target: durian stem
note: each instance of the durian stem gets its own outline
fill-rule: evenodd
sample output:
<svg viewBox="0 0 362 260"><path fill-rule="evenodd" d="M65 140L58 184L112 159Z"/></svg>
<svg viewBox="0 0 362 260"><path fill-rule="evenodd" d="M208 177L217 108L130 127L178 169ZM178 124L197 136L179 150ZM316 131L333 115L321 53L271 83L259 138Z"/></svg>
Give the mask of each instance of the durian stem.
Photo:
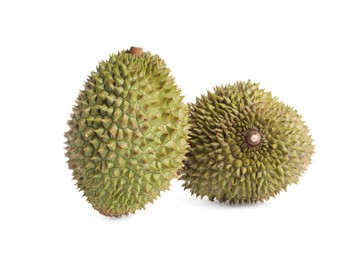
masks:
<svg viewBox="0 0 362 260"><path fill-rule="evenodd" d="M139 47L133 47L133 45L130 49L130 54L134 55L135 56L141 56L143 53L143 49Z"/></svg>
<svg viewBox="0 0 362 260"><path fill-rule="evenodd" d="M250 146L256 146L260 144L261 140L261 136L259 132L254 130L251 130L247 132L245 138L247 142Z"/></svg>

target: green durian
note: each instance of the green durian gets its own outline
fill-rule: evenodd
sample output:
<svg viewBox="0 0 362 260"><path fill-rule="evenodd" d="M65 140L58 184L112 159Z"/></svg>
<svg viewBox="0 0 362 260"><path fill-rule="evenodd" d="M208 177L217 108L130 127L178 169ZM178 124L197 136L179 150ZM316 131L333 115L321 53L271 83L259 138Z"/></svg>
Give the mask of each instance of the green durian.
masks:
<svg viewBox="0 0 362 260"><path fill-rule="evenodd" d="M311 135L307 126L295 109L279 101L269 92L259 89L259 84L249 82L237 82L232 85L214 87L214 93L210 92L196 99L196 102L188 105L190 133L189 138L190 149L186 156L185 167L180 173L179 179L184 180L183 186L197 196L207 197L212 201L227 202L231 204L237 204L263 202L276 195L281 191L287 189L288 185L298 183L299 179L310 163L314 148Z"/></svg>
<svg viewBox="0 0 362 260"><path fill-rule="evenodd" d="M72 172L77 185L92 206L103 215L117 217L128 214L145 207L146 203L151 203L159 196L161 191L169 190L170 180L177 177L177 172L182 166L188 146L187 106L182 102L180 91L164 61L157 55L153 55L149 52L143 52L141 48L133 48L110 55L108 60L100 62L95 71L90 73L76 101L71 118L68 122L69 130L65 134L68 165Z"/></svg>

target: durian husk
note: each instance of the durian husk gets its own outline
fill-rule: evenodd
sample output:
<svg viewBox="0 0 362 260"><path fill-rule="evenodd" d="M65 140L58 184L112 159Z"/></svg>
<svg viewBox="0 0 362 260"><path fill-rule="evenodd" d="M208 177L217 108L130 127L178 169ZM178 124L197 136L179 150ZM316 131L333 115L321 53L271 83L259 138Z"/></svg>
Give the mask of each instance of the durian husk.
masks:
<svg viewBox="0 0 362 260"><path fill-rule="evenodd" d="M313 141L308 128L296 110L273 97L271 93L259 88L259 84L249 82L237 82L231 85L217 86L214 90L196 99L195 103L188 104L188 110L190 130L189 139L190 147L184 169L179 172L179 179L184 181L183 186L197 196L207 197L212 201L227 202L231 204L237 204L263 202L275 196L292 184L296 184L311 162L314 151ZM245 138L251 130L260 134L261 139L258 145L251 145Z"/></svg>
<svg viewBox="0 0 362 260"><path fill-rule="evenodd" d="M187 139L188 133L186 105L182 101L181 92L165 63L159 56L134 48L130 51L126 50L110 55L108 60L101 61L95 71L91 72L79 94L68 124L70 129L65 133L68 164L73 173L73 177L78 188L82 191L88 202L103 215L116 217L127 215L145 207L146 203L152 203L159 196L161 192L169 189L170 181L177 176L177 172L182 166L188 146Z"/></svg>

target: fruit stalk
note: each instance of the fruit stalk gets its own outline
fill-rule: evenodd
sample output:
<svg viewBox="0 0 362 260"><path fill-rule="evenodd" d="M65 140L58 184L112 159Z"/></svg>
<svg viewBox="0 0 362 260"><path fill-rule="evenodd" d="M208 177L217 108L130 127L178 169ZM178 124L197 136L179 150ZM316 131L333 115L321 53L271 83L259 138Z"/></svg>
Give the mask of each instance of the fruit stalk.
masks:
<svg viewBox="0 0 362 260"><path fill-rule="evenodd" d="M130 54L134 55L135 56L141 56L143 53L143 48L137 47L133 47L133 45L130 49Z"/></svg>

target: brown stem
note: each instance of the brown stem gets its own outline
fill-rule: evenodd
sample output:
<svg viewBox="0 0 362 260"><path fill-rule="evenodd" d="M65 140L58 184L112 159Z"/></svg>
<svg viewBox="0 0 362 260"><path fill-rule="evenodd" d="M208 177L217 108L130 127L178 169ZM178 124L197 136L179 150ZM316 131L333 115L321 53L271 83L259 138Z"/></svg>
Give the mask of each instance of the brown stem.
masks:
<svg viewBox="0 0 362 260"><path fill-rule="evenodd" d="M254 130L251 130L247 132L245 138L247 142L250 146L256 146L260 144L261 142L261 136L259 132Z"/></svg>
<svg viewBox="0 0 362 260"><path fill-rule="evenodd" d="M141 56L143 53L143 49L139 47L133 47L133 45L130 49L130 54L134 55L135 56Z"/></svg>

